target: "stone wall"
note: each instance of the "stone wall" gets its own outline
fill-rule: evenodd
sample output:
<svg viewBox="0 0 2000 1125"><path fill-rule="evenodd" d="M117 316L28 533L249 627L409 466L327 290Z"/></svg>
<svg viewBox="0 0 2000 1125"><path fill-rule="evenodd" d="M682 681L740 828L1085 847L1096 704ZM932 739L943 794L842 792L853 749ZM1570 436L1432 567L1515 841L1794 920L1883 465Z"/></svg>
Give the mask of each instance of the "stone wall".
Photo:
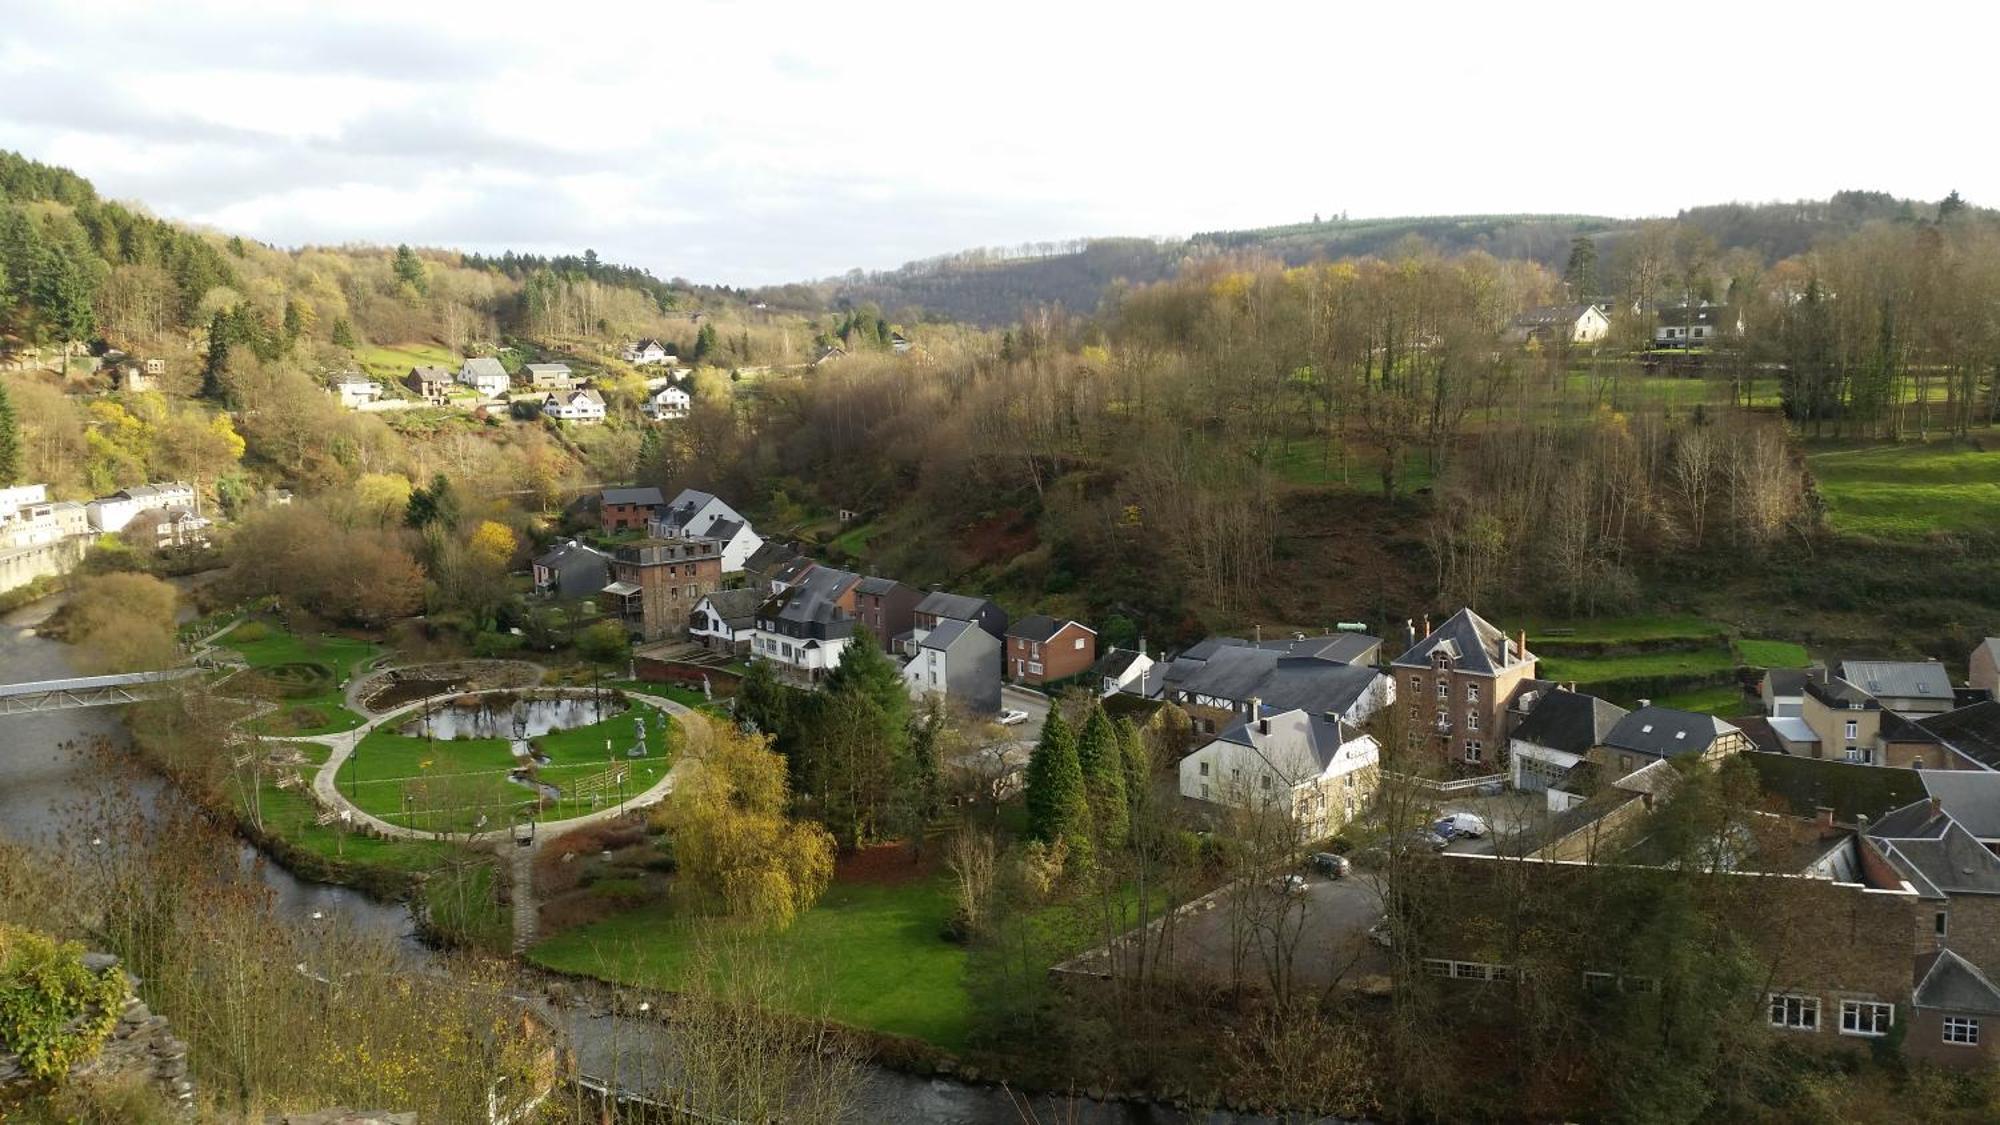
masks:
<svg viewBox="0 0 2000 1125"><path fill-rule="evenodd" d="M71 1077L116 1083L139 1082L154 1085L167 1097L185 1110L191 1108L195 1089L187 1076L187 1046L172 1035L165 1017L154 1014L136 994L137 979L125 973L127 997L106 1043L94 1057L71 1068ZM0 1088L26 1077L16 1055L0 1052ZM117 958L105 954L86 954L85 966L99 973L118 966Z"/></svg>

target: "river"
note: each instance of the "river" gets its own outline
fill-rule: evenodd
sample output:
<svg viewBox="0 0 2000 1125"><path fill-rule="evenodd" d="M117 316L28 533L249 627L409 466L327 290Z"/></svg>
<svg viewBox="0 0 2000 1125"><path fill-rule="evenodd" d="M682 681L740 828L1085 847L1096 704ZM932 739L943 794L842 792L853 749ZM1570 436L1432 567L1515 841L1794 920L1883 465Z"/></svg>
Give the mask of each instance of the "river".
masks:
<svg viewBox="0 0 2000 1125"><path fill-rule="evenodd" d="M0 718L0 836L46 847L90 847L92 842L62 836L69 809L116 786L146 810L180 796L158 776L105 769L84 748L101 739L116 745L130 744L118 707L100 707ZM1031 1115L1022 1111L1009 1093L995 1087L868 1068L857 1096L856 1120L904 1125L1015 1125L1035 1121L1098 1125L1164 1125L1189 1122L1189 1115L1171 1107L1045 1097L1034 1099ZM245 843L238 858L270 888L283 915L304 922L317 916L337 916L362 929L396 938L415 971L442 969L416 938L412 917L404 905L382 903L353 890L301 880ZM666 1029L657 1022L573 1009L563 1014L581 1070L643 1091L667 1051ZM34 631L61 603L46 599L0 618L0 683L55 679L75 675L65 646ZM1220 1113L1195 1118L1210 1125L1252 1125L1269 1119Z"/></svg>

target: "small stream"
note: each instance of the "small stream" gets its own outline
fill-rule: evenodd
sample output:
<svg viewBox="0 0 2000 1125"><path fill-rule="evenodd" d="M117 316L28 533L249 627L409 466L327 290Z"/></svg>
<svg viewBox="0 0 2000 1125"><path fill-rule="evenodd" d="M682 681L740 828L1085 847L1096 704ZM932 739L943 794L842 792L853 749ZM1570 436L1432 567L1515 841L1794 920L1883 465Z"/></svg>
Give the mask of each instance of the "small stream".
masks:
<svg viewBox="0 0 2000 1125"><path fill-rule="evenodd" d="M64 839L61 832L73 809L100 796L129 797L148 812L182 797L157 775L103 769L85 748L100 739L120 747L130 746L120 709L107 706L0 718L0 836L48 848L93 846L90 841ZM1189 1122L1189 1115L1170 1107L1059 1097L1034 1098L1031 1115L1017 1107L1014 1097L1000 1088L868 1067L857 1095L857 1121L951 1125L1020 1125L1031 1121L1102 1125L1164 1125ZM244 843L237 854L246 870L255 870L285 916L301 921L336 916L367 932L393 938L413 971L445 971L440 960L417 940L413 918L405 905L378 902L355 890L303 881ZM670 1057L670 1031L659 1023L579 1007L560 1012L582 1071L640 1092L658 1085L662 1058ZM435 737L502 737L517 741L597 721L589 699L537 701L530 709L529 731L517 734L512 710L440 708L431 714ZM34 632L61 602L52 597L0 618L0 682L22 682L75 676L65 646ZM1269 1120L1218 1112L1198 1119L1208 1125L1249 1125ZM436 724L451 716L451 736ZM524 977L523 992L539 991Z"/></svg>

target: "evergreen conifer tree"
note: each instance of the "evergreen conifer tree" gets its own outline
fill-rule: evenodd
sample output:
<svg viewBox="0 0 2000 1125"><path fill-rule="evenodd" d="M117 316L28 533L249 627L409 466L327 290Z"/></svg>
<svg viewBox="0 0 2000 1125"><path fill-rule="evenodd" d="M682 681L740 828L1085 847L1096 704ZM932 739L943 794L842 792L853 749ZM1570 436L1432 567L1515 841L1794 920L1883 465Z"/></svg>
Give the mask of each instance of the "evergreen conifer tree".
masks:
<svg viewBox="0 0 2000 1125"><path fill-rule="evenodd" d="M1129 825L1129 810L1126 797L1124 752L1114 725L1101 706L1093 706L1077 740L1079 765L1084 779L1097 843L1104 848L1120 847L1125 842Z"/></svg>
<svg viewBox="0 0 2000 1125"><path fill-rule="evenodd" d="M1076 736L1059 712L1051 709L1027 768L1025 795L1031 837L1047 844L1066 839L1074 849L1088 848L1089 809L1081 766L1078 759Z"/></svg>

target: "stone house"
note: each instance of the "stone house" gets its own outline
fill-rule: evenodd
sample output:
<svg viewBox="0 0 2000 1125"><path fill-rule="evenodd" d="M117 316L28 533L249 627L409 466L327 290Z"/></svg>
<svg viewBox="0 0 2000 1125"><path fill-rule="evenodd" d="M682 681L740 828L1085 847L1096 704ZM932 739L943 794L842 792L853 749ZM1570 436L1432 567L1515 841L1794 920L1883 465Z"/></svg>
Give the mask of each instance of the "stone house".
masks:
<svg viewBox="0 0 2000 1125"><path fill-rule="evenodd" d="M720 586L721 566L718 546L709 540L678 538L648 538L618 546L612 554L612 580L597 596L604 614L622 622L633 635L646 642L685 635L695 606Z"/></svg>
<svg viewBox="0 0 2000 1125"><path fill-rule="evenodd" d="M444 368L433 366L415 366L403 378L404 385L421 399L432 405L443 405L448 401L450 389L454 381L453 374Z"/></svg>
<svg viewBox="0 0 2000 1125"><path fill-rule="evenodd" d="M631 487L604 489L599 494L599 517L601 530L606 534L615 534L629 530L645 529L665 503L661 489Z"/></svg>
<svg viewBox="0 0 2000 1125"><path fill-rule="evenodd" d="M1462 609L1433 630L1425 620L1425 634L1392 662L1390 671L1396 679L1396 698L1408 708L1413 742L1428 743L1443 763L1462 772L1478 774L1502 767L1507 709L1518 687L1535 676L1536 658L1526 649L1525 632L1513 640L1469 608Z"/></svg>

